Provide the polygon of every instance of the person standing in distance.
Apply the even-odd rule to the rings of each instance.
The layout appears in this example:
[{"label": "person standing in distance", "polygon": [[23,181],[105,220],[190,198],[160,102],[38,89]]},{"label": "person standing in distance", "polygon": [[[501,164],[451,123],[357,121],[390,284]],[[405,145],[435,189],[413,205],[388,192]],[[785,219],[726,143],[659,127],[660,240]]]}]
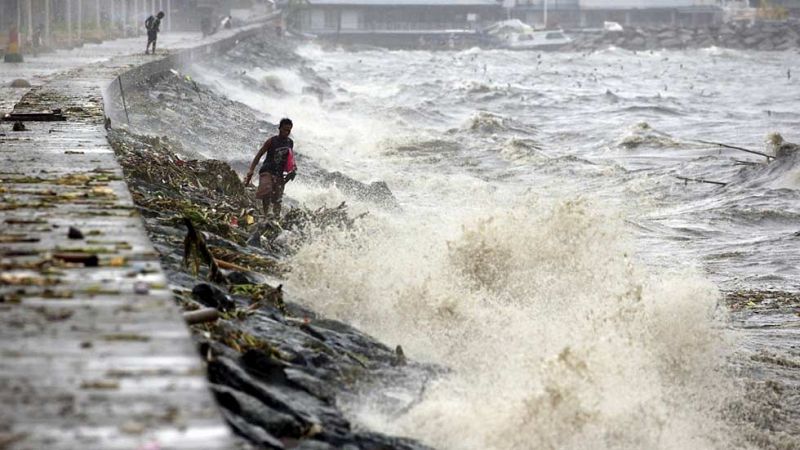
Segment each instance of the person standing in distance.
[{"label": "person standing in distance", "polygon": [[280,217],[282,198],[285,184],[296,176],[296,166],[293,153],[293,140],[289,138],[293,125],[292,121],[286,117],[279,122],[278,134],[269,138],[261,147],[251,164],[244,180],[245,185],[249,184],[260,159],[266,153],[264,161],[259,170],[259,183],[255,198],[261,199],[265,215],[270,216],[270,205],[272,209],[272,213],[276,218]]},{"label": "person standing in distance", "polygon": [[146,50],[145,54],[149,54],[149,50],[152,43],[152,53],[155,54],[156,50],[156,46],[157,36],[160,31],[160,24],[165,15],[163,11],[157,13],[155,17],[151,15],[146,19],[145,24],[146,29],[148,38]]}]

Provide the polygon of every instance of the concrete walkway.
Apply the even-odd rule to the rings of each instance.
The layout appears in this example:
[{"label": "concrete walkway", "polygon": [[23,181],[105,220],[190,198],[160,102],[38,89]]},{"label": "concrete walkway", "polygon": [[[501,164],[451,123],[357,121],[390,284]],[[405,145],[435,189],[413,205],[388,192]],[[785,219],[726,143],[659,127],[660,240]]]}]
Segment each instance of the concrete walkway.
[{"label": "concrete walkway", "polygon": [[[158,58],[141,54],[113,57],[113,53],[90,64],[63,68],[60,72],[43,74],[40,85],[22,94],[13,112],[34,112],[60,108],[68,120],[59,122],[25,122],[28,131],[12,132],[10,122],[0,124],[0,223],[0,449],[229,449],[235,445],[207,388],[204,369],[181,317],[123,179],[121,170],[105,137],[102,91],[122,73]],[[227,30],[204,41],[197,39],[176,40],[169,54],[235,38],[237,30]],[[69,238],[70,226],[80,231],[83,239]],[[16,76],[3,69],[1,83]]]},{"label": "concrete walkway", "polygon": [[[19,100],[28,90],[9,87],[11,80],[22,79],[27,81],[34,87],[42,86],[59,74],[78,68],[106,62],[113,58],[125,56],[144,51],[146,36],[139,37],[120,39],[104,42],[100,44],[89,44],[69,50],[59,50],[41,54],[35,57],[29,54],[24,55],[24,62],[17,64],[0,63],[0,113],[9,112]],[[200,40],[199,33],[162,33],[159,37],[159,48],[165,49],[163,53],[197,45]]]}]

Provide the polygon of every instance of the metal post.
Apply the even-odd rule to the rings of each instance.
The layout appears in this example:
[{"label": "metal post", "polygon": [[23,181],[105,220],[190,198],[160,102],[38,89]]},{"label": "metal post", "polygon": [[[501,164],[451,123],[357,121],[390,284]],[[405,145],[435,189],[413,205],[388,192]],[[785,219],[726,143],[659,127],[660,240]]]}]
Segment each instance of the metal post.
[{"label": "metal post", "polygon": [[51,19],[50,12],[50,0],[44,0],[45,6],[45,41],[47,46],[51,46],[50,35],[50,23]]},{"label": "metal post", "polygon": [[72,0],[66,0],[66,5],[67,27],[67,41],[69,47],[72,43],[72,22],[73,18],[72,7]]},{"label": "metal post", "polygon": [[130,122],[124,94],[123,85],[121,80],[121,76],[122,75],[118,76],[118,82],[119,86],[124,109],[128,125],[130,125]]},{"label": "metal post", "polygon": [[167,31],[171,33],[171,22],[172,24],[171,17],[171,0],[167,0],[167,8],[166,12],[167,24]]},{"label": "metal post", "polygon": [[122,26],[123,36],[127,37],[127,29],[129,22],[128,13],[128,9],[127,4],[128,0],[122,0],[122,6],[121,4],[122,10],[121,14],[122,20],[121,19]]},{"label": "metal post", "polygon": [[21,0],[17,0],[16,5],[16,10],[17,14],[16,23],[17,32],[18,36],[19,36],[21,28]]},{"label": "metal post", "polygon": [[544,28],[547,29],[548,25],[548,0],[544,0],[544,7],[543,14]]},{"label": "metal post", "polygon": [[77,0],[78,9],[77,14],[77,36],[79,41],[82,41],[83,36],[82,35],[82,26],[83,18],[82,1],[84,0]]},{"label": "metal post", "polygon": [[108,16],[110,24],[111,24],[112,28],[116,25],[116,0],[111,0],[108,2],[109,6],[109,12]]},{"label": "metal post", "polygon": [[32,42],[33,40],[33,34],[32,11],[32,6],[31,4],[33,0],[26,0],[27,25],[27,32],[29,41]]},{"label": "metal post", "polygon": [[[100,0],[95,0],[96,24],[98,31],[101,27],[101,7]],[[110,1],[113,2],[113,0]]]}]

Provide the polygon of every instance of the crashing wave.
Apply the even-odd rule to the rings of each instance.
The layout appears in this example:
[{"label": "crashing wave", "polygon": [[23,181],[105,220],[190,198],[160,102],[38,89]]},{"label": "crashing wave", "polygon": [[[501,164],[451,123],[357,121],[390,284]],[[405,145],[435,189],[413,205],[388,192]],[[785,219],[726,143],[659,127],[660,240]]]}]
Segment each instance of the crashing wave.
[{"label": "crashing wave", "polygon": [[547,157],[541,153],[541,147],[539,143],[532,139],[524,138],[512,138],[507,141],[501,150],[501,155],[506,159],[513,162],[527,162],[533,160],[538,160]]},{"label": "crashing wave", "polygon": [[683,145],[666,133],[654,129],[646,122],[639,122],[631,128],[625,136],[618,142],[618,146],[628,149],[635,149],[643,146],[648,147],[656,147],[660,148],[671,147],[679,147]]},{"label": "crashing wave", "polygon": [[534,126],[518,122],[512,119],[484,111],[480,111],[471,118],[467,125],[468,130],[477,132],[494,134],[508,131],[517,132],[528,135],[532,135],[536,133],[536,129]]}]

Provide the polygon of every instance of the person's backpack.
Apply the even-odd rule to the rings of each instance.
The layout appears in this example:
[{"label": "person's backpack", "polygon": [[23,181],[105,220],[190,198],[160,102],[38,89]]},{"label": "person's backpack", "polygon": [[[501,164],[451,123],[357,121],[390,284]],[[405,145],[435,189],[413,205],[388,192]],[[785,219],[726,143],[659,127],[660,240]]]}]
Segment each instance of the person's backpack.
[{"label": "person's backpack", "polygon": [[155,21],[155,17],[151,15],[145,21],[145,27],[148,31],[152,29],[154,25]]}]

